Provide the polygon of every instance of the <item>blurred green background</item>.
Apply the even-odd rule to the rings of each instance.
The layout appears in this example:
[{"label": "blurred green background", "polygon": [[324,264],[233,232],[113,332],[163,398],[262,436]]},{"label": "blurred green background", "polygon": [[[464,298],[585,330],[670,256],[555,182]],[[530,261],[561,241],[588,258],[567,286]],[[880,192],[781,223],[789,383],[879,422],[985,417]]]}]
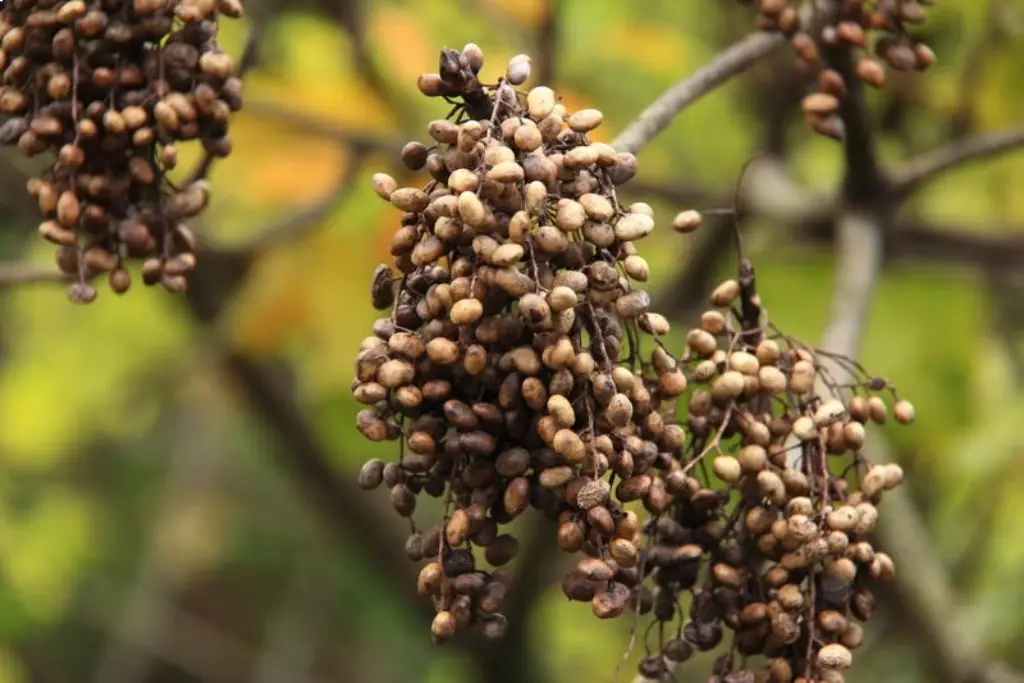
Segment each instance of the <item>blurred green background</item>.
[{"label": "blurred green background", "polygon": [[[263,28],[259,64],[246,75],[246,108],[233,122],[234,155],[212,168],[213,206],[195,228],[209,243],[189,300],[140,288],[119,299],[105,290],[91,307],[72,307],[58,282],[3,287],[0,293],[0,683],[208,683],[629,681],[640,644],[615,678],[615,668],[628,646],[630,619],[602,623],[561,596],[559,559],[545,545],[527,542],[518,566],[524,571],[508,640],[496,648],[469,641],[438,648],[429,643],[427,606],[414,597],[415,567],[401,555],[406,524],[387,510],[386,494],[356,491],[354,476],[364,459],[391,454],[358,436],[349,388],[354,352],[374,321],[367,284],[375,264],[385,261],[398,214],[373,194],[368,177],[377,170],[402,176],[393,150],[447,113],[445,103],[418,96],[416,77],[436,68],[439,48],[477,42],[486,52],[485,74],[496,80],[510,55],[526,51],[534,57],[534,80],[554,85],[570,110],[594,105],[607,114],[598,138],[607,142],[661,92],[753,29],[753,9],[731,1],[506,0],[250,1],[250,16]],[[992,657],[1024,670],[1024,430],[1024,344],[1024,154],[1007,154],[943,174],[912,195],[898,219],[923,231],[886,264],[867,329],[863,360],[872,371],[890,378],[918,407],[915,427],[887,432],[933,544],[956,590],[959,607],[945,616]],[[628,198],[654,204],[662,225],[640,248],[653,267],[650,289],[666,311],[693,317],[712,277],[727,276],[734,266],[713,221],[686,238],[667,228],[676,210],[726,207],[741,165],[765,148],[807,189],[832,191],[842,179],[842,145],[810,134],[801,119],[791,53],[784,49],[689,108],[640,155],[640,172]],[[893,76],[889,88],[869,94],[881,158],[891,166],[962,136],[1024,124],[1024,9],[1018,1],[942,0],[920,31],[940,57],[934,71]],[[829,311],[834,256],[827,230],[756,219],[744,228],[764,299],[779,327],[814,344]],[[849,680],[934,681],[932,642],[894,598],[873,622]],[[52,264],[52,251],[34,234],[37,220],[22,190],[33,165],[5,150],[0,159],[0,256],[6,263]],[[226,22],[221,42],[239,55],[253,21]],[[932,233],[955,235],[977,249],[922,248]],[[246,246],[269,228],[275,237],[253,257]],[[682,675],[703,681],[710,657]],[[424,524],[441,513],[425,503],[416,514]]]}]

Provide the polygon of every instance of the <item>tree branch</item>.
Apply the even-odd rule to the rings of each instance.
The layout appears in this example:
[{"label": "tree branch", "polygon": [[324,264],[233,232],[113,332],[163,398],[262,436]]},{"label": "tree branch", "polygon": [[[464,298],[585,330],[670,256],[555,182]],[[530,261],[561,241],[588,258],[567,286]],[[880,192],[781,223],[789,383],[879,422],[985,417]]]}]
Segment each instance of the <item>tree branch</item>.
[{"label": "tree branch", "polygon": [[291,125],[306,134],[324,137],[360,149],[391,155],[397,155],[404,144],[396,138],[385,138],[352,130],[339,124],[308,115],[291,107],[267,100],[252,100],[245,103],[244,115],[271,118]]},{"label": "tree branch", "polygon": [[[373,505],[350,478],[343,477],[329,464],[332,460],[307,420],[290,387],[287,366],[280,362],[259,361],[236,351],[221,340],[218,344],[225,368],[241,390],[246,401],[280,443],[274,451],[282,468],[292,479],[303,499],[336,535],[358,548],[362,556],[388,578],[392,590],[425,612],[429,607],[415,596],[415,572],[402,550],[404,543],[388,524],[367,523],[367,517],[373,515]],[[245,275],[246,268],[222,266],[238,258],[232,255],[206,254],[200,260],[186,295],[189,308],[198,323],[212,330],[226,304]]]},{"label": "tree branch", "polygon": [[161,528],[176,518],[184,504],[216,486],[223,473],[225,453],[219,442],[215,417],[201,413],[186,401],[181,410],[176,431],[179,437],[170,461],[170,467],[163,485],[160,507],[147,548],[139,562],[136,580],[115,623],[111,625],[112,638],[101,658],[93,679],[95,683],[140,683],[148,679],[153,661],[149,654],[136,646],[132,638],[154,647],[163,642],[172,628],[173,618],[174,586],[167,576],[168,548],[159,542],[162,537]]},{"label": "tree branch", "polygon": [[[870,137],[862,137],[869,128],[862,100],[851,90],[841,114],[846,125],[847,178],[844,184],[844,196],[850,207],[838,222],[837,263],[830,318],[823,335],[822,348],[852,358],[858,355],[876,282],[881,271],[885,246],[884,241],[892,216],[890,188],[884,183],[872,149],[864,150],[864,144],[871,145]],[[878,522],[877,537],[899,567],[913,567],[914,572],[898,571],[893,592],[905,601],[904,612],[913,616],[917,622],[915,630],[927,637],[936,676],[949,683],[990,680],[989,667],[981,643],[973,641],[955,625],[956,603],[941,561],[928,541],[928,530],[906,491],[897,489],[886,495],[886,506]],[[877,462],[888,459],[884,442],[873,434],[861,452],[869,460]],[[835,382],[841,384],[847,381],[848,373],[827,357],[825,363]],[[843,74],[849,67],[849,54],[844,50],[834,56],[833,66]],[[873,177],[850,177],[873,172]]]},{"label": "tree branch", "polygon": [[670,124],[675,117],[686,107],[745,70],[785,42],[784,35],[771,33],[753,33],[716,56],[712,61],[666,91],[646,109],[614,139],[611,145],[620,151],[636,153]]},{"label": "tree branch", "polygon": [[[927,657],[936,680],[952,683],[1023,683],[1024,677],[1002,662],[990,660],[982,643],[974,636],[975,630],[966,625],[959,616],[962,611],[944,568],[944,563],[930,542],[927,526],[906,491],[898,489],[887,493],[875,535],[877,542],[893,559],[897,567],[896,579],[892,586],[893,610],[907,616],[912,622],[911,628],[929,644]],[[883,438],[869,431],[862,453],[869,461],[880,463],[892,461],[888,445]]]},{"label": "tree branch", "polygon": [[[908,614],[914,622],[913,631],[923,635],[934,662],[934,674],[945,683],[1019,683],[1022,679],[1001,665],[989,663],[981,646],[958,621],[956,601],[943,567],[943,562],[928,540],[928,529],[906,490],[898,489],[886,494],[885,506],[878,520],[876,540],[893,558],[898,569],[892,592],[902,606],[895,606],[895,611]],[[881,229],[865,216],[851,213],[840,220],[837,250],[838,257],[830,318],[822,339],[822,349],[853,358],[857,357],[883,256]],[[872,432],[860,453],[870,461],[878,463],[891,461],[885,441]],[[848,371],[825,356],[822,360],[836,383],[847,382]]]},{"label": "tree branch", "polygon": [[985,25],[978,39],[967,49],[959,79],[957,99],[957,107],[949,119],[948,126],[949,136],[954,139],[963,137],[971,131],[974,125],[979,90],[984,81],[982,77],[990,57],[1007,42],[1008,35],[1006,18],[1012,7],[1012,1],[1002,0],[988,0],[987,5]]},{"label": "tree branch", "polygon": [[12,263],[0,263],[0,288],[16,285],[61,282],[70,282],[72,278],[54,267],[50,266],[35,265],[28,263],[14,262]]},{"label": "tree branch", "polygon": [[545,85],[553,85],[556,72],[556,64],[561,25],[561,16],[564,9],[562,0],[545,0],[545,11],[536,33],[537,52],[536,56],[537,72],[537,83]]},{"label": "tree branch", "polygon": [[[850,205],[870,205],[887,199],[887,190],[885,174],[879,162],[875,144],[872,118],[863,95],[863,83],[856,75],[851,52],[848,48],[840,45],[826,46],[823,51],[825,59],[843,78],[847,85],[847,93],[841,101],[838,114],[843,123],[845,172],[842,191],[845,202]],[[887,214],[888,207],[876,207]],[[838,2],[833,2],[834,9],[838,9]],[[886,228],[884,220],[878,227]]]},{"label": "tree branch", "polygon": [[[937,224],[910,217],[897,221],[891,232],[886,255],[887,259],[966,266],[989,271],[1017,269],[1024,261],[1024,236],[1020,226],[981,227]],[[797,240],[812,243],[833,243],[836,231],[833,223],[800,225],[795,229],[793,235]]]},{"label": "tree branch", "polygon": [[964,164],[989,158],[1020,148],[1024,146],[1024,127],[984,134],[960,140],[922,155],[909,161],[900,169],[892,174],[892,190],[899,198],[904,198],[940,174]]},{"label": "tree branch", "polygon": [[[857,356],[869,312],[876,281],[881,269],[883,252],[881,232],[869,216],[851,211],[839,220],[836,232],[836,248],[837,258],[830,318],[822,338],[821,346],[830,352],[851,357]],[[829,368],[834,381],[840,384],[848,380],[838,364]]]},{"label": "tree branch", "polygon": [[539,596],[555,581],[566,557],[554,543],[555,525],[548,519],[541,517],[525,524],[523,547],[516,562],[517,569],[504,609],[508,624],[505,636],[498,642],[485,642],[473,652],[478,675],[476,680],[488,683],[545,683],[550,680],[550,674],[537,654],[531,640],[531,615],[538,603]]}]

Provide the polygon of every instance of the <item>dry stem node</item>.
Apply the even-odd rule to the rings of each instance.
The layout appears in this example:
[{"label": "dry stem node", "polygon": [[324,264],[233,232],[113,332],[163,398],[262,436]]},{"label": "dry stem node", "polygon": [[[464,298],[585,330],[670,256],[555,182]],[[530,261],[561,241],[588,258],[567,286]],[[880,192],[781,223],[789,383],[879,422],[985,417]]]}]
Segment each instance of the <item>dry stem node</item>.
[{"label": "dry stem node", "polygon": [[223,158],[231,152],[227,119],[241,107],[242,87],[233,59],[221,50],[216,39],[221,16],[242,17],[242,0],[12,0],[0,14],[0,66],[3,70],[0,113],[7,118],[0,128],[0,144],[15,145],[27,157],[53,153],[55,161],[41,176],[30,179],[27,190],[37,200],[44,219],[39,228],[42,237],[57,245],[57,265],[75,279],[68,292],[73,302],[92,302],[98,293],[90,278],[106,272],[110,288],[120,295],[128,290],[133,279],[126,267],[129,260],[140,258],[143,283],[160,284],[173,293],[186,290],[188,273],[195,267],[195,239],[183,221],[203,211],[209,200],[208,188],[203,180],[178,189],[165,175],[176,166],[179,142],[198,139],[207,153]]},{"label": "dry stem node", "polygon": [[[520,545],[503,527],[533,508],[559,524],[553,544],[582,558],[561,584],[567,599],[589,602],[597,619],[614,618],[628,611],[651,616],[639,673],[653,679],[697,652],[714,649],[731,633],[732,648],[714,663],[715,681],[840,680],[874,604],[869,582],[893,576],[893,561],[868,543],[884,495],[903,480],[898,465],[872,467],[859,456],[867,421],[885,422],[889,395],[897,421],[910,423],[915,411],[886,380],[868,375],[855,362],[811,349],[775,329],[759,296],[751,262],[741,258],[737,278],[719,284],[681,354],[673,354],[662,341],[670,324],[650,308],[642,285],[649,270],[636,245],[655,228],[648,204],[620,205],[615,190],[636,173],[636,158],[587,137],[603,120],[598,110],[567,112],[551,88],[515,89],[528,78],[529,58],[516,56],[496,86],[480,83],[483,53],[474,45],[442,52],[440,72],[420,77],[420,90],[453,103],[452,115],[429,124],[430,143],[409,142],[402,155],[407,165],[433,177],[425,187],[401,187],[384,173],[373,177],[377,193],[403,212],[391,244],[395,267],[377,266],[370,290],[374,307],[390,311],[362,343],[356,361],[357,428],[371,441],[396,441],[400,450],[396,461],[369,460],[358,477],[364,490],[386,485],[396,512],[411,518],[420,492],[446,500],[443,520],[411,534],[405,548],[413,561],[425,560],[417,587],[437,608],[431,632],[437,642],[475,626],[494,639],[505,631],[502,603],[511,583],[506,569]],[[841,386],[830,379],[825,356],[849,369],[855,380]],[[673,223],[681,233],[698,228],[700,214],[683,211]]]}]

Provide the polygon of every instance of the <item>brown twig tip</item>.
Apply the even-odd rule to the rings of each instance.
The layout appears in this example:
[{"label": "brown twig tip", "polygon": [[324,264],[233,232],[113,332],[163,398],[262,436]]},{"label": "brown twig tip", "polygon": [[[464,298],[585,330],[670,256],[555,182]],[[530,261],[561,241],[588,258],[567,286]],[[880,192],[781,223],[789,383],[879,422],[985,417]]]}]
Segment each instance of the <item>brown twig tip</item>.
[{"label": "brown twig tip", "polygon": [[1024,128],[1019,127],[1014,129],[983,134],[957,141],[921,155],[907,162],[903,167],[892,174],[892,191],[899,197],[905,197],[943,172],[956,168],[964,164],[989,158],[1024,147]]},{"label": "brown twig tip", "polygon": [[619,151],[636,153],[667,126],[685,108],[741,72],[745,71],[759,60],[787,41],[782,34],[756,33],[750,35],[728,48],[707,64],[663,93],[659,98],[642,112],[611,144]]}]

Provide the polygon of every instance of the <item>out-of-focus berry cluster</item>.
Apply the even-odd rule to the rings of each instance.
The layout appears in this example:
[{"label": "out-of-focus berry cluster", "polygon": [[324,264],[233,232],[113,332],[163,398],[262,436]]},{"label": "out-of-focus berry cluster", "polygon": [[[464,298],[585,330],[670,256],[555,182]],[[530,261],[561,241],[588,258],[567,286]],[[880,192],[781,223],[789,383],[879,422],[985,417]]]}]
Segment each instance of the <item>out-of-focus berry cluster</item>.
[{"label": "out-of-focus berry cluster", "polygon": [[912,28],[924,22],[927,15],[926,7],[934,4],[934,0],[839,0],[834,13],[801,11],[801,4],[795,0],[759,0],[758,25],[765,30],[784,32],[798,58],[798,66],[805,77],[815,85],[813,91],[804,98],[802,105],[807,122],[815,131],[833,137],[841,137],[842,126],[836,114],[840,100],[846,95],[847,83],[843,76],[823,59],[823,53],[828,47],[841,46],[853,50],[853,73],[860,81],[877,88],[885,86],[887,70],[906,71],[925,70],[934,64],[936,57],[932,49],[912,35]]},{"label": "out-of-focus berry cluster", "polygon": [[220,157],[229,155],[228,116],[242,106],[242,88],[233,59],[219,48],[217,34],[221,16],[241,17],[241,0],[12,0],[0,14],[0,68],[4,72],[0,94],[0,114],[7,118],[0,128],[0,144],[15,145],[27,158],[50,153],[56,158],[43,174],[30,180],[27,187],[45,218],[38,229],[43,238],[57,245],[57,262],[61,270],[75,278],[68,295],[76,302],[91,302],[98,293],[90,278],[106,272],[110,289],[120,294],[128,290],[133,280],[126,266],[131,259],[142,259],[142,280],[178,293],[187,287],[186,275],[195,266],[194,239],[184,220],[199,213],[208,203],[208,190],[204,181],[176,188],[165,174],[176,166],[179,142],[198,139],[207,153]]}]

